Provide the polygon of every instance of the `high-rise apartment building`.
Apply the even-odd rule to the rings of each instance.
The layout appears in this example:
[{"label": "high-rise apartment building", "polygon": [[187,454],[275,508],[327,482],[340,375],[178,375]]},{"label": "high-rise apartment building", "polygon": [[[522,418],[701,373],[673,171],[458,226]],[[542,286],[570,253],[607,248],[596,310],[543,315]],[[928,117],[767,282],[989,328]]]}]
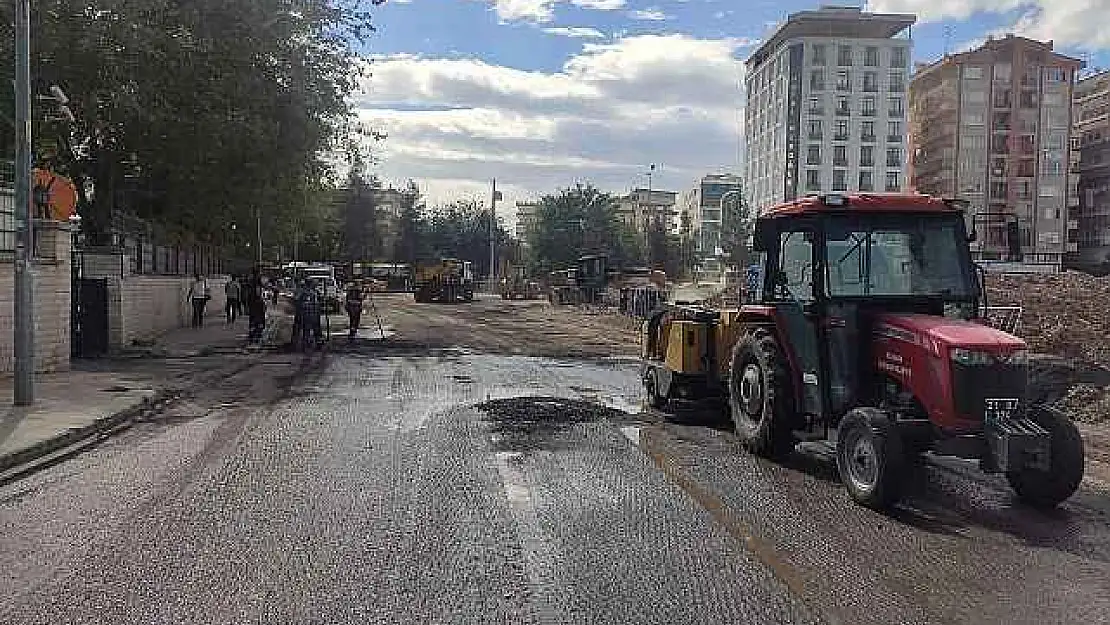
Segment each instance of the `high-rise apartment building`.
[{"label": "high-rise apartment building", "polygon": [[1009,35],[965,53],[947,56],[937,62],[919,67],[910,86],[910,139],[913,158],[911,185],[921,193],[959,198],[969,201],[969,225],[974,225],[980,237],[972,245],[973,255],[980,260],[1016,261],[1058,269],[1069,249],[1078,223],[1068,218],[1068,210],[1078,202],[1073,175],[1069,180],[1071,104],[1075,74],[1083,64],[1078,60],[1053,52],[1052,44]]},{"label": "high-rise apartment building", "polygon": [[818,10],[795,13],[747,60],[745,137],[746,155],[745,180],[749,203],[759,212],[774,204],[811,193],[841,191],[901,191],[905,185],[905,142],[906,92],[912,48],[909,32],[916,19],[914,15],[866,13],[857,8],[823,7]]},{"label": "high-rise apartment building", "polygon": [[729,202],[739,201],[742,188],[740,176],[732,174],[710,174],[699,179],[694,187],[682,193],[679,202],[679,228],[683,218],[689,221],[691,233],[694,239],[694,248],[700,272],[708,276],[719,276],[724,269],[719,253],[721,232],[723,223],[722,206],[722,198]]},{"label": "high-rise apartment building", "polygon": [[1074,96],[1073,145],[1078,148],[1078,161],[1076,168],[1078,179],[1078,208],[1074,216],[1078,225],[1075,251],[1066,259],[1069,264],[1081,269],[1105,271],[1110,270],[1110,71],[1104,71],[1077,81]]},{"label": "high-rise apartment building", "polygon": [[539,202],[518,201],[516,204],[516,238],[523,246],[527,247],[530,243],[531,231],[535,224],[539,207]]}]

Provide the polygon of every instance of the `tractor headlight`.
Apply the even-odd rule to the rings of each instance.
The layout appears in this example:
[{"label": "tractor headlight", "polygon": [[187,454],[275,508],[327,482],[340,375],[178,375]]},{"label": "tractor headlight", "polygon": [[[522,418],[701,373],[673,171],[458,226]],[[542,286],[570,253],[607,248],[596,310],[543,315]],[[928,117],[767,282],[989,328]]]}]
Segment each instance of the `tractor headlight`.
[{"label": "tractor headlight", "polygon": [[991,353],[959,348],[954,348],[950,350],[950,356],[953,362],[966,366],[985,366],[993,364],[996,360],[995,356]]},{"label": "tractor headlight", "polygon": [[950,351],[951,360],[958,364],[966,366],[988,366],[998,364],[1003,364],[1015,366],[1027,366],[1029,362],[1028,350],[1020,349],[1008,354],[1000,354],[960,348],[955,348]]}]

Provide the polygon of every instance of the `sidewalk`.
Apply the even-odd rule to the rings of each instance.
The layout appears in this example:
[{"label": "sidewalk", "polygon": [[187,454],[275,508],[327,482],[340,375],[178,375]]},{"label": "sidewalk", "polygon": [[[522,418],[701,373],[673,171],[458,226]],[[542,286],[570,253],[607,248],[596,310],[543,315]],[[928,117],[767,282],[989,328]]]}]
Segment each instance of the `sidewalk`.
[{"label": "sidewalk", "polygon": [[[168,333],[150,345],[130,349],[114,358],[74,361],[72,371],[57,374],[37,375],[35,381],[35,405],[24,408],[12,407],[12,378],[0,379],[0,482],[42,459],[72,451],[91,439],[108,433],[177,396],[183,382],[204,372],[250,367],[257,358],[246,347],[247,320],[241,317],[232,325],[213,315],[208,318],[203,328],[179,328]],[[262,349],[284,344],[291,334],[291,322],[282,310],[270,310],[268,314]],[[227,354],[226,358],[202,358]]]}]

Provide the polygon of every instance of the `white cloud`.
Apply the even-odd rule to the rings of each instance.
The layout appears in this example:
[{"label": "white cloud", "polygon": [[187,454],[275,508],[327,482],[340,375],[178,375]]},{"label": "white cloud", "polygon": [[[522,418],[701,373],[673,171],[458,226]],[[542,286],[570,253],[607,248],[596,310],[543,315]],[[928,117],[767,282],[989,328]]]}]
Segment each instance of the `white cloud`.
[{"label": "white cloud", "polygon": [[874,11],[888,11],[914,13],[923,21],[937,21],[947,19],[963,20],[979,14],[1007,15],[1016,12],[1018,17],[1010,27],[1003,30],[1041,40],[1052,40],[1057,43],[1099,49],[1110,49],[1110,29],[1105,29],[1104,24],[1110,21],[1110,3],[1105,0],[869,0],[867,9]]},{"label": "white cloud", "polygon": [[542,23],[551,22],[554,17],[554,8],[557,3],[569,1],[572,5],[587,9],[606,11],[616,10],[625,6],[625,0],[483,0],[491,3],[499,19],[504,22],[521,20]]},{"label": "white cloud", "polygon": [[572,4],[579,7],[605,11],[610,11],[619,9],[624,7],[626,3],[625,0],[571,0]]},{"label": "white cloud", "polygon": [[742,62],[733,58],[741,40],[704,40],[682,35],[643,35],[605,43],[588,42],[557,71],[540,72],[495,65],[476,59],[430,58],[408,55],[377,58],[363,97],[356,104],[364,121],[390,134],[380,145],[380,175],[398,183],[410,177],[427,185],[432,203],[447,201],[474,190],[488,189],[488,180],[494,177],[508,190],[504,213],[511,213],[511,201],[538,195],[586,178],[603,188],[618,191],[646,181],[637,178],[651,161],[660,163],[654,184],[680,191],[702,173],[736,167]]},{"label": "white cloud", "polygon": [[545,33],[573,38],[605,38],[605,34],[595,28],[589,27],[551,27],[542,29]]},{"label": "white cloud", "polygon": [[632,19],[644,21],[663,21],[668,19],[668,16],[658,8],[653,7],[647,9],[630,11],[629,15]]}]

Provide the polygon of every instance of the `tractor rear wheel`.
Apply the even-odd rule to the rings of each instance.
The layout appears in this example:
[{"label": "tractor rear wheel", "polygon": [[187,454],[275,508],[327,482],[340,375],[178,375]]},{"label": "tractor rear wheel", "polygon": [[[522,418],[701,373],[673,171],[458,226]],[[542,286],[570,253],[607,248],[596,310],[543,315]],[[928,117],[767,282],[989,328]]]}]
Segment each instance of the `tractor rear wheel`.
[{"label": "tractor rear wheel", "polygon": [[1066,415],[1056,411],[1038,407],[1030,411],[1030,417],[1051,434],[1050,455],[1050,470],[1046,472],[1030,468],[1007,472],[1007,478],[1021,500],[1036,508],[1051,509],[1071,496],[1077,489],[1082,481],[1085,460],[1083,442],[1077,427]]},{"label": "tractor rear wheel", "polygon": [[773,458],[784,458],[792,452],[796,443],[793,433],[796,417],[791,394],[791,385],[781,351],[773,334],[765,328],[756,328],[741,336],[732,351],[728,391],[730,412],[735,431],[749,450],[758,455]]},{"label": "tractor rear wheel", "polygon": [[902,440],[895,424],[886,412],[876,408],[862,407],[851,410],[841,421],[838,430],[836,453],[838,469],[841,479],[852,498],[861,505],[878,510],[883,510],[899,498],[901,491],[904,462]]}]

